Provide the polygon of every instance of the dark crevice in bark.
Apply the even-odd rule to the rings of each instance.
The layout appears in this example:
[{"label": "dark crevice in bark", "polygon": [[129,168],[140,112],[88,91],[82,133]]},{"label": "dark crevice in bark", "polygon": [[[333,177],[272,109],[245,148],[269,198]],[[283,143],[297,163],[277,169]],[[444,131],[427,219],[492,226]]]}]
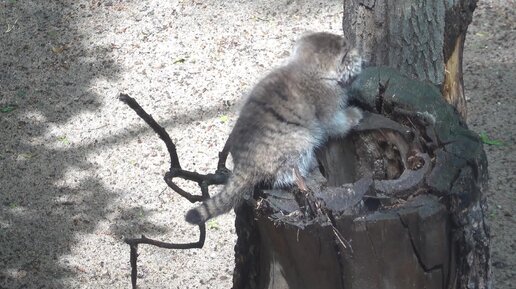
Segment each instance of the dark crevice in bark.
[{"label": "dark crevice in bark", "polygon": [[401,223],[406,230],[407,233],[412,247],[412,250],[418,261],[418,262],[423,270],[427,273],[434,271],[438,269],[442,271],[442,264],[437,264],[431,267],[428,267],[423,261],[420,253],[415,243],[414,238],[414,237],[408,224],[403,220],[403,216],[398,213],[398,216]]},{"label": "dark crevice in bark", "polygon": [[376,0],[360,0],[362,1],[358,1],[358,4],[366,9],[371,10],[373,10],[375,6],[376,2]]}]

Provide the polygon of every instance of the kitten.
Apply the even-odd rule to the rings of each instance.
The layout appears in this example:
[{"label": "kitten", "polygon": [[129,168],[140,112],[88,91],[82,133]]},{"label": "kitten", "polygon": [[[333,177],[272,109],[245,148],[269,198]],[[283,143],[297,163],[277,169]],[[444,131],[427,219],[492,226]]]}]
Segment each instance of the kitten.
[{"label": "kitten", "polygon": [[186,214],[186,221],[193,224],[201,224],[212,218],[227,212],[243,200],[251,198],[255,185],[266,183],[272,184],[274,188],[286,187],[297,183],[301,188],[304,184],[304,179],[317,164],[314,150],[325,142],[329,136],[343,136],[362,119],[362,112],[354,107],[347,107],[346,87],[362,69],[362,60],[357,51],[351,48],[343,37],[328,33],[313,33],[304,36],[297,41],[292,55],[287,64],[272,71],[253,88],[229,137],[230,150],[234,164],[233,172],[223,190]]}]

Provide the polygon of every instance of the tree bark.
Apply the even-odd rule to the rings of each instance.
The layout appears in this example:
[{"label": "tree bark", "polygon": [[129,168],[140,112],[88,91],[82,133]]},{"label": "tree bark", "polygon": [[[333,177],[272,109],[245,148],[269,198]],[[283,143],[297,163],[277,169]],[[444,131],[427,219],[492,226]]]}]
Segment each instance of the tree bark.
[{"label": "tree bark", "polygon": [[396,68],[401,72],[413,78],[430,82],[438,86],[443,93],[444,98],[458,110],[464,120],[467,114],[462,75],[462,59],[464,43],[467,29],[478,0],[416,0],[344,0],[343,35],[354,44],[359,47],[369,63],[375,65],[382,65]]},{"label": "tree bark", "polygon": [[476,2],[472,0],[427,1],[371,0],[371,1],[344,1],[344,35],[360,48],[371,66],[390,66],[366,68],[354,82],[350,91],[352,103],[367,111],[361,124],[343,140],[331,140],[317,153],[320,167],[308,180],[309,192],[256,191],[256,203],[243,205],[237,209],[236,229],[238,237],[235,253],[234,288],[304,289],[313,288],[341,288],[352,289],[375,288],[484,289],[491,288],[489,229],[485,223],[487,179],[487,162],[480,139],[468,129],[464,122],[466,114],[462,82],[462,51],[465,32]]}]

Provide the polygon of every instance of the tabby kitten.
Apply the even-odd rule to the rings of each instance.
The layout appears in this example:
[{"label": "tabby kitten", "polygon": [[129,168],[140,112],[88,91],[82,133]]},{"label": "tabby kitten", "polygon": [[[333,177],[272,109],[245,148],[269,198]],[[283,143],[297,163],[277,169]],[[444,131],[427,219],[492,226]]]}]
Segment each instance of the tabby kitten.
[{"label": "tabby kitten", "polygon": [[227,212],[243,200],[251,198],[254,188],[258,184],[269,183],[275,188],[282,188],[297,184],[302,187],[307,176],[317,163],[314,150],[325,142],[329,136],[343,136],[362,119],[362,112],[354,107],[348,107],[346,88],[353,78],[362,70],[362,60],[356,49],[351,48],[342,36],[322,32],[305,35],[297,41],[292,55],[287,64],[272,71],[253,88],[229,137],[230,150],[234,164],[233,172],[223,190],[186,214],[186,221],[193,224],[201,224],[212,218]]}]

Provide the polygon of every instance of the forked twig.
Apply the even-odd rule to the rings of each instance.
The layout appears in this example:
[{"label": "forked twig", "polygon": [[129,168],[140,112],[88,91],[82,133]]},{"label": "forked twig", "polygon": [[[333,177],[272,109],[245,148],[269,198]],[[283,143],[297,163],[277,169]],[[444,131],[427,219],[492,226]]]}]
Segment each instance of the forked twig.
[{"label": "forked twig", "polygon": [[[230,171],[226,168],[225,164],[229,151],[228,142],[219,154],[219,159],[217,169],[214,173],[206,174],[202,174],[181,169],[180,162],[177,153],[176,147],[166,130],[157,123],[138,103],[135,99],[126,94],[120,94],[119,99],[136,112],[138,116],[144,120],[159,136],[165,143],[170,156],[170,170],[165,174],[164,179],[168,186],[180,195],[192,203],[205,200],[209,198],[209,186],[223,184],[227,181]],[[147,244],[167,249],[183,249],[202,248],[205,242],[206,232],[205,223],[199,226],[199,239],[197,242],[185,243],[171,243],[155,240],[148,238],[143,235],[139,238],[127,238],[123,241],[130,246],[131,280],[132,288],[136,289],[137,277],[137,270],[138,244]],[[198,184],[201,190],[201,195],[193,195],[180,188],[173,180],[176,177],[195,182]]]}]

